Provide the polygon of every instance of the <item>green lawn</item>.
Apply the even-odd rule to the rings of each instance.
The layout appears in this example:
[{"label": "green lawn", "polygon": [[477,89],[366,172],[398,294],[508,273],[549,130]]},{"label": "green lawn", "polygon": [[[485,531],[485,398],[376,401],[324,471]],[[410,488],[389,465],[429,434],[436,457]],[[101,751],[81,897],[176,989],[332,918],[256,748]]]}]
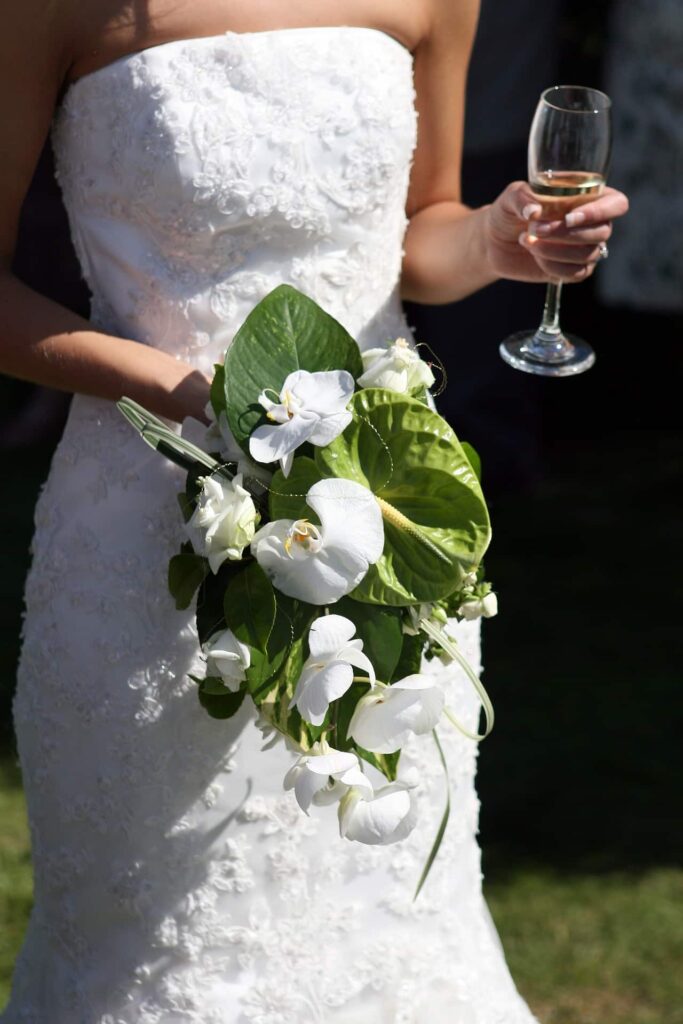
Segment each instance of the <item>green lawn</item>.
[{"label": "green lawn", "polygon": [[13,763],[6,758],[0,760],[0,880],[0,1006],[4,1005],[8,997],[12,966],[23,936],[32,900],[32,879],[29,855],[29,843],[25,809],[19,774]]},{"label": "green lawn", "polygon": [[[490,906],[499,929],[516,983],[544,1024],[683,1024],[683,993],[679,967],[683,960],[683,870],[653,868],[635,873],[616,872],[575,876],[548,870],[517,867],[498,880],[493,874],[486,888]],[[6,758],[0,764],[0,1005],[8,998],[13,960],[20,944],[31,904],[31,875],[24,804],[18,772]]]}]

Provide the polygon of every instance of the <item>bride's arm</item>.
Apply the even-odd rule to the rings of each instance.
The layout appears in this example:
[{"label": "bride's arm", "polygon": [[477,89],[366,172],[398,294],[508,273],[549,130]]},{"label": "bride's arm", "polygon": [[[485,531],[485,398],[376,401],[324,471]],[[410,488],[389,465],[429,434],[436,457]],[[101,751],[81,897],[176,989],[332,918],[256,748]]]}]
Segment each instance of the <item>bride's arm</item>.
[{"label": "bride's arm", "polygon": [[415,81],[418,113],[418,140],[412,172],[407,207],[409,222],[404,245],[405,252],[401,290],[404,298],[429,305],[456,301],[502,277],[535,283],[553,278],[567,282],[582,281],[592,273],[599,255],[599,244],[611,237],[611,220],[627,212],[629,202],[622,193],[607,187],[598,199],[581,207],[585,220],[580,227],[555,222],[546,237],[530,241],[526,231],[529,218],[537,219],[541,210],[526,181],[513,182],[489,205],[473,210],[461,202],[460,183],[466,76],[477,20],[479,0],[428,0],[429,24],[415,53]]},{"label": "bride's arm", "polygon": [[[110,337],[97,331],[85,320],[29,288],[10,273],[21,206],[48,131],[56,100],[70,62],[63,22],[64,5],[29,0],[21,4],[12,4],[10,13],[3,13],[3,30],[0,41],[0,137],[3,141],[3,158],[0,162],[0,307],[1,311],[0,372],[42,385],[114,400],[127,394],[158,414],[179,421],[189,414],[201,419],[208,396],[208,381],[201,372],[165,353],[131,340]],[[45,237],[42,244],[50,246],[50,237]]]}]

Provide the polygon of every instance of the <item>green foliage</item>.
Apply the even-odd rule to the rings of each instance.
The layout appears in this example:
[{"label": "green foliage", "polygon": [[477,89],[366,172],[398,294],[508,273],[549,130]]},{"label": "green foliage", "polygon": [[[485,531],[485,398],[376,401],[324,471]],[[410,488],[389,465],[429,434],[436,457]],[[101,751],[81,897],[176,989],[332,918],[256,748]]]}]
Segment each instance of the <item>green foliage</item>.
[{"label": "green foliage", "polygon": [[294,459],[289,476],[285,477],[280,469],[275,473],[269,489],[270,516],[272,520],[306,518],[315,523],[319,523],[318,517],[306,502],[306,495],[311,487],[325,476],[313,460],[302,455]]},{"label": "green foliage", "polygon": [[357,637],[363,641],[363,649],[373,665],[378,679],[387,682],[391,680],[401,655],[403,637],[402,630],[402,613],[398,609],[373,606],[358,602],[349,597],[344,597],[334,605],[334,612],[347,618],[355,624]]},{"label": "green foliage", "polygon": [[264,652],[273,627],[276,613],[276,601],[273,586],[261,568],[255,561],[250,561],[242,571],[233,576],[229,583],[224,595],[224,614],[226,623],[238,639],[256,651]]},{"label": "green foliage", "polygon": [[199,682],[198,694],[200,703],[210,716],[217,719],[228,719],[234,716],[241,706],[245,696],[245,689],[234,692],[228,689],[220,678],[214,677],[207,677]]},{"label": "green foliage", "polygon": [[482,475],[481,460],[479,455],[475,449],[468,442],[461,442],[462,449],[478,479],[481,483]]},{"label": "green foliage", "polygon": [[186,609],[190,605],[195,594],[209,571],[208,561],[194,552],[189,542],[182,545],[181,552],[170,559],[168,570],[168,585],[170,592],[174,599],[178,610]]},{"label": "green foliage", "polygon": [[214,364],[214,374],[211,385],[210,392],[210,400],[212,408],[217,420],[219,419],[221,413],[226,413],[225,376],[225,370],[223,364]]},{"label": "green foliage", "polygon": [[442,417],[415,400],[380,389],[367,389],[356,394],[349,404],[355,418],[342,435],[314,454],[316,463],[325,475],[352,479],[369,488],[380,501],[384,517],[385,541],[383,555],[353,592],[354,599],[375,604],[399,606],[439,600],[457,588],[464,571],[478,564],[491,538],[488,513],[479,483],[458,439]]},{"label": "green foliage", "polygon": [[393,682],[419,672],[422,664],[422,655],[424,648],[424,638],[421,634],[416,636],[404,634],[402,640],[402,645],[399,658],[393,673],[388,682]]},{"label": "green foliage", "polygon": [[362,373],[362,363],[358,346],[342,326],[312,300],[288,285],[280,285],[256,305],[243,324],[228,349],[225,360],[225,391],[229,425],[238,443],[248,453],[248,439],[254,428],[263,421],[263,409],[258,403],[258,396],[263,390],[272,389],[279,392],[287,376],[299,368],[310,372],[346,369],[356,378]]},{"label": "green foliage", "polygon": [[233,577],[243,570],[245,562],[228,560],[221,565],[217,574],[208,572],[201,584],[197,596],[197,628],[200,642],[203,646],[216,632],[226,628],[224,612],[224,598],[226,590]]}]

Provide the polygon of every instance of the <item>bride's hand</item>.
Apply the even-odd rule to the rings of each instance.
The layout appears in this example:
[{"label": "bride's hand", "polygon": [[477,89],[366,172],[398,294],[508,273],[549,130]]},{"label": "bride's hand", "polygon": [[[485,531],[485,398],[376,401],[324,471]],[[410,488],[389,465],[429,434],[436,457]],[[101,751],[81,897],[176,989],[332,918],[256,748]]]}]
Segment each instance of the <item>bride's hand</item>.
[{"label": "bride's hand", "polygon": [[598,198],[574,209],[562,220],[541,220],[542,208],[526,182],[518,181],[510,184],[486,210],[485,241],[488,259],[494,272],[502,278],[532,282],[542,282],[552,279],[567,283],[583,281],[592,274],[601,256],[600,246],[610,238],[612,231],[612,220],[627,213],[628,200],[625,194],[606,186]]}]

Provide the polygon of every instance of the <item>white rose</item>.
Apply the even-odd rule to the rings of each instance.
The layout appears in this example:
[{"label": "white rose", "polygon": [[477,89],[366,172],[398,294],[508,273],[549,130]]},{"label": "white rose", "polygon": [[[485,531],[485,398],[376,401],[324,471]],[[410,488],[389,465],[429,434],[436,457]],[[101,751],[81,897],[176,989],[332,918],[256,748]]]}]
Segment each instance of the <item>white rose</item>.
[{"label": "white rose", "polygon": [[459,606],[458,613],[467,620],[474,620],[481,617],[488,618],[495,616],[498,611],[497,595],[491,591],[482,598],[469,600]]},{"label": "white rose", "polygon": [[429,388],[434,384],[435,378],[430,368],[404,338],[400,338],[386,348],[373,348],[361,354],[365,371],[358,379],[358,384],[362,387],[382,387],[404,394],[422,387]]},{"label": "white rose", "polygon": [[246,678],[246,671],[250,666],[250,650],[248,646],[237,639],[233,632],[228,628],[213,636],[204,647],[204,652],[207,657],[207,676],[220,677],[228,688],[234,693],[238,690],[242,681]]},{"label": "white rose", "polygon": [[253,537],[258,516],[251,495],[242,485],[242,474],[237,474],[232,481],[210,477],[203,478],[202,487],[195,510],[186,527],[195,551],[208,559],[212,572],[217,573],[222,563],[228,559],[237,560],[241,558],[244,548],[250,544]]}]

